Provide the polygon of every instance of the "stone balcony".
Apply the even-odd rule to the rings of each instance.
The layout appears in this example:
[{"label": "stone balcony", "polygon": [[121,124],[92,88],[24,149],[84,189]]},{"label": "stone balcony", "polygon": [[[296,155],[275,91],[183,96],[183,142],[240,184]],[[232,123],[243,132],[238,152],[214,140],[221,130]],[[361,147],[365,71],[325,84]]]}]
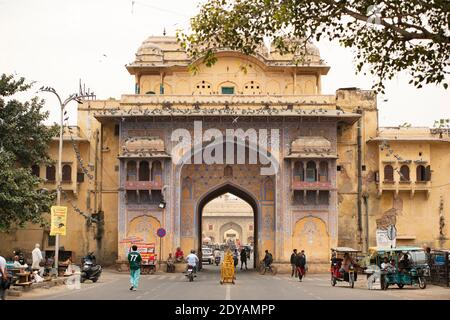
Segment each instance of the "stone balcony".
[{"label": "stone balcony", "polygon": [[125,181],[124,186],[125,190],[161,190],[162,188],[162,183],[157,181]]},{"label": "stone balcony", "polygon": [[[69,192],[73,193],[73,195],[77,196],[79,189],[79,183],[75,181],[62,181],[61,184],[62,191]],[[52,191],[57,189],[57,186],[56,181],[52,180],[45,180],[42,184],[42,188],[49,190],[53,190]]]},{"label": "stone balcony", "polygon": [[304,181],[292,181],[292,189],[295,190],[334,190],[333,186],[331,182],[332,181],[316,181],[312,182]]},{"label": "stone balcony", "polygon": [[361,115],[336,109],[336,95],[242,95],[238,94],[232,95],[150,95],[134,94],[132,95],[122,95],[119,105],[110,101],[97,101],[97,107],[90,108],[96,119],[101,122],[106,122],[130,118],[177,117],[217,116],[268,117],[299,117],[316,120],[320,118],[330,120],[341,121],[352,125],[359,119]]},{"label": "stone balcony", "polygon": [[378,183],[378,196],[381,197],[382,193],[386,191],[390,191],[394,192],[397,197],[399,192],[409,192],[412,199],[417,191],[422,192],[426,192],[427,199],[429,197],[431,190],[431,181],[407,181],[383,181],[380,183]]}]

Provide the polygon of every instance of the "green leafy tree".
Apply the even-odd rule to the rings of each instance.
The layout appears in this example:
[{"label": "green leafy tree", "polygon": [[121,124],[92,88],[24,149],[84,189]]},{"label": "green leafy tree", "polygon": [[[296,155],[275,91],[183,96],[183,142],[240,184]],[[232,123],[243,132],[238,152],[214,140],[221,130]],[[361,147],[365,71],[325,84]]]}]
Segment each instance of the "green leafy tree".
[{"label": "green leafy tree", "polygon": [[383,81],[391,78],[400,71],[408,72],[414,85],[419,88],[425,83],[441,84],[444,88],[448,88],[448,78],[450,59],[450,1],[446,0],[315,0],[311,1],[299,0],[209,0],[200,7],[199,13],[191,20],[191,32],[177,32],[178,39],[192,57],[197,58],[204,57],[205,63],[209,66],[215,62],[214,51],[219,48],[227,48],[240,51],[246,54],[254,54],[263,44],[265,38],[270,39],[275,47],[282,53],[296,53],[305,56],[307,52],[307,43],[313,40],[338,40],[342,46],[355,49],[356,70],[366,72],[366,67],[377,79],[373,89],[383,92]]},{"label": "green leafy tree", "polygon": [[39,184],[43,180],[33,175],[30,168],[35,164],[47,164],[51,162],[47,152],[50,140],[58,133],[58,126],[49,127],[44,125],[43,121],[48,118],[48,112],[41,112],[45,102],[35,97],[29,101],[23,103],[11,97],[15,94],[24,92],[31,88],[31,84],[26,83],[24,78],[16,79],[11,75],[1,74],[0,79],[0,231],[8,231],[14,227],[22,227],[28,222],[44,224],[43,213],[49,212],[55,197],[54,193],[39,190]]}]

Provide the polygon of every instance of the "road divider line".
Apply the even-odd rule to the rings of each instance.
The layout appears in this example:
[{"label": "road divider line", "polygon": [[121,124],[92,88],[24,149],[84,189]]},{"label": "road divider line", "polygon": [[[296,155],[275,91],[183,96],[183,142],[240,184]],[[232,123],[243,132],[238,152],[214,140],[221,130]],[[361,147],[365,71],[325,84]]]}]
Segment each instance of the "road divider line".
[{"label": "road divider line", "polygon": [[226,291],[225,300],[231,300],[231,285],[226,285]]}]

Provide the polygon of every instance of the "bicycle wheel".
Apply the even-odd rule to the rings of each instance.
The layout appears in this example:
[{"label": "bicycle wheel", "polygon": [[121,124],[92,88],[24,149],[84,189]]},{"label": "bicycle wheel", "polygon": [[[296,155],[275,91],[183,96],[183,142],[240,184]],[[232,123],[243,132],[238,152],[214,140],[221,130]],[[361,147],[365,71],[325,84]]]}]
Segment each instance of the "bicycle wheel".
[{"label": "bicycle wheel", "polygon": [[272,275],[276,275],[278,270],[277,271],[277,267],[273,266],[272,265],[271,270]]}]

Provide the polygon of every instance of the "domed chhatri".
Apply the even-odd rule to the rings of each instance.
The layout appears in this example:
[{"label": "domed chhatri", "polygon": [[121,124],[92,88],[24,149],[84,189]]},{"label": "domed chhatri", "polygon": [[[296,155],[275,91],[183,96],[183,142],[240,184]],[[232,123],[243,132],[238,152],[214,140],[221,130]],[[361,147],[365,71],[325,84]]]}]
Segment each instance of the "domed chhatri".
[{"label": "domed chhatri", "polygon": [[[163,66],[173,65],[186,66],[194,62],[181,47],[174,36],[151,36],[145,39],[136,52],[136,60],[130,66]],[[306,47],[300,49],[294,54],[281,54],[272,46],[269,51],[266,46],[261,46],[253,56],[258,58],[262,62],[267,65],[277,65],[281,64],[286,65],[298,64],[303,65],[325,65],[320,58],[319,49],[311,43],[307,43]],[[221,48],[216,50],[221,53],[233,51],[226,48]]]}]

